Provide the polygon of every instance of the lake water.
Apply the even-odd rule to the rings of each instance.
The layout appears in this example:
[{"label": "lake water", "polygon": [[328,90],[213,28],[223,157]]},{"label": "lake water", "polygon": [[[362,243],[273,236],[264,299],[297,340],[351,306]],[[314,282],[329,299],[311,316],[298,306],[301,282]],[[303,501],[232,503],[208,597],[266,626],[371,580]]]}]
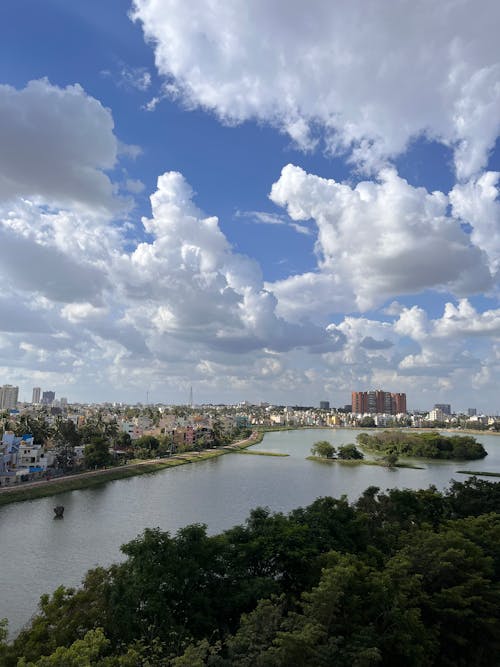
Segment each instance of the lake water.
[{"label": "lake water", "polygon": [[[386,469],[381,467],[329,465],[305,460],[313,443],[322,438],[337,446],[355,441],[358,430],[312,429],[269,433],[254,449],[289,453],[288,458],[230,454],[206,461],[165,470],[157,473],[106,483],[98,487],[0,507],[0,618],[8,617],[11,634],[15,634],[35,613],[40,594],[53,591],[59,584],[77,586],[87,570],[96,565],[107,565],[121,559],[120,545],[134,538],[146,527],[156,527],[173,532],[190,523],[205,523],[210,533],[215,533],[244,521],[251,509],[257,506],[267,506],[276,511],[286,511],[309,504],[319,496],[345,494],[354,501],[369,484],[384,488],[424,488],[432,484],[443,490],[451,479],[465,480],[467,476],[456,474],[459,469],[500,472],[500,436],[486,435],[476,436],[490,454],[485,459],[471,462],[418,462],[424,469]],[[65,505],[65,520],[54,521],[52,508],[57,504]]]}]

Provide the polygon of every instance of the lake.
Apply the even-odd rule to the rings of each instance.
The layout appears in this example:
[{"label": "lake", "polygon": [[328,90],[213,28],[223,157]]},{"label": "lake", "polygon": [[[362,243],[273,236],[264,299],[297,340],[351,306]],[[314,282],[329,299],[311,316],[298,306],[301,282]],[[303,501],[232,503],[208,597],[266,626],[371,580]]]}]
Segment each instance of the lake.
[{"label": "lake", "polygon": [[[305,460],[313,443],[325,439],[337,446],[355,441],[358,431],[345,429],[311,429],[266,433],[263,442],[252,449],[289,453],[288,458],[230,454],[206,461],[164,470],[160,472],[106,483],[101,486],[0,507],[0,618],[8,617],[12,636],[33,616],[41,593],[53,591],[60,584],[77,586],[88,569],[96,565],[108,565],[121,559],[120,545],[134,538],[146,527],[156,527],[173,532],[190,523],[205,523],[210,533],[216,533],[244,521],[251,509],[257,506],[267,506],[276,511],[287,511],[310,503],[319,496],[331,495],[337,497],[345,494],[354,501],[369,484],[385,488],[424,488],[432,484],[443,490],[452,478],[463,481],[468,476],[455,474],[458,469],[500,471],[500,436],[482,435],[476,437],[490,454],[485,459],[469,462],[415,462],[425,469],[387,469],[375,466],[344,466],[340,464],[324,464]],[[53,521],[53,508],[57,503],[65,506],[64,520]]]}]

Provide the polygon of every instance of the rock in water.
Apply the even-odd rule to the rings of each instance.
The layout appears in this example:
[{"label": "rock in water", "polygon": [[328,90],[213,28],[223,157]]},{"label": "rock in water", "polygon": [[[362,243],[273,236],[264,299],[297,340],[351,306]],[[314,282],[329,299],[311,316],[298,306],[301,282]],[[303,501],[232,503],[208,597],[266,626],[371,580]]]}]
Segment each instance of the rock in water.
[{"label": "rock in water", "polygon": [[54,519],[61,519],[63,518],[64,510],[64,506],[63,506],[60,505],[53,508],[55,515]]}]

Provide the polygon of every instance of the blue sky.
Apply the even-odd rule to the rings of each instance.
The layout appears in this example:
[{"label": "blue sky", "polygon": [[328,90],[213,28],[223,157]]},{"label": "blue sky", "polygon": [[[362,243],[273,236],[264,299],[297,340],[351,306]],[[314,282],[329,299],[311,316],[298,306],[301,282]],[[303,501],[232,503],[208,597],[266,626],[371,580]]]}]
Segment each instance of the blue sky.
[{"label": "blue sky", "polygon": [[26,399],[35,385],[75,400],[145,401],[186,402],[191,384],[198,402],[265,401],[290,404],[348,403],[351,390],[377,388],[407,392],[409,407],[426,409],[438,401],[498,413],[500,313],[497,288],[500,263],[500,207],[498,193],[500,113],[500,60],[494,28],[500,8],[489,1],[479,17],[472,2],[415,3],[404,11],[399,3],[349,3],[302,2],[139,0],[126,2],[6,0],[0,9],[0,216],[3,325],[0,332],[0,366],[5,383],[19,384]]}]

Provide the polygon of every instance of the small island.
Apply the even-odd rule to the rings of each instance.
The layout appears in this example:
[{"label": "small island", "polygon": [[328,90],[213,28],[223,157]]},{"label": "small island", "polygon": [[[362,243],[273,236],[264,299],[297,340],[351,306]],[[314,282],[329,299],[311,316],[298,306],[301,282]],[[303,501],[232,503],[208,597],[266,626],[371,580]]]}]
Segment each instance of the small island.
[{"label": "small island", "polygon": [[455,435],[449,436],[438,433],[418,433],[386,430],[380,433],[362,433],[357,436],[357,444],[365,450],[384,456],[391,455],[407,457],[448,460],[452,459],[461,460],[471,460],[484,458],[488,454],[483,446],[473,436],[461,436]]}]

